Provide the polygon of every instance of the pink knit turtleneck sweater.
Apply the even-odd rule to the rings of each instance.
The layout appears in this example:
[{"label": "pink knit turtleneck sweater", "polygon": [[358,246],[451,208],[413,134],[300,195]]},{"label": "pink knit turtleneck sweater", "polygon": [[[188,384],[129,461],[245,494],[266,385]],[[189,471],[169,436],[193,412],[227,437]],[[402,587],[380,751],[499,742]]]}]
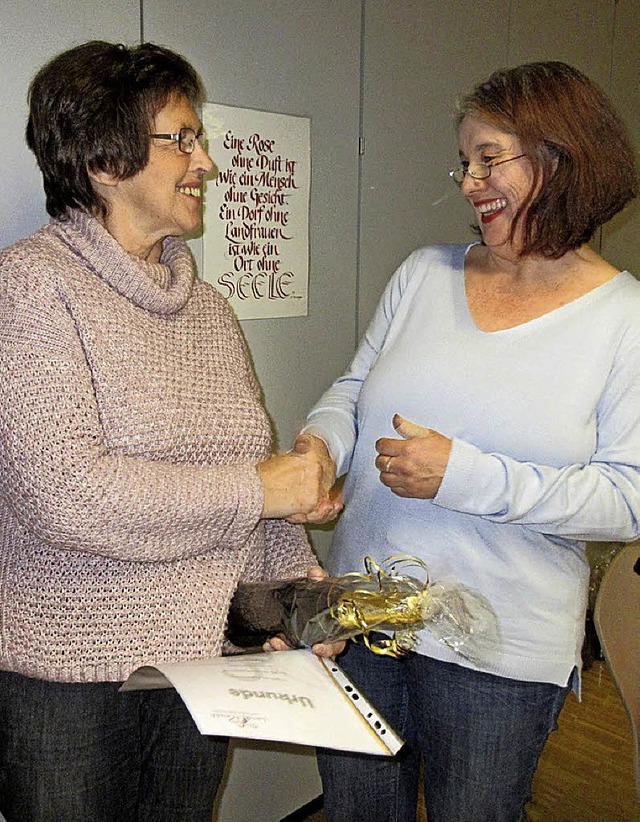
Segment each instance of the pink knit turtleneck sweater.
[{"label": "pink knit turtleneck sweater", "polygon": [[270,428],[236,319],[224,299],[212,288],[196,279],[187,245],[177,238],[166,239],[160,264],[149,264],[127,254],[95,220],[74,210],[66,221],[56,221],[0,253],[0,668],[40,678],[64,681],[120,681],[136,666],[219,655],[228,605],[238,579],[276,578],[302,574],[314,560],[302,528],[279,521],[259,521],[263,492],[254,465],[271,452]]}]

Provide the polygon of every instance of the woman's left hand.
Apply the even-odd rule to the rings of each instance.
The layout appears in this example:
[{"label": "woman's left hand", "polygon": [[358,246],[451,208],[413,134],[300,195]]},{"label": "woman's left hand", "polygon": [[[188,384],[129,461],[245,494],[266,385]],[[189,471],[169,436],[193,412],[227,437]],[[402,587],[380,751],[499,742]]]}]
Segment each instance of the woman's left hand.
[{"label": "woman's left hand", "polygon": [[[320,642],[313,645],[312,650],[316,656],[333,659],[344,651],[346,645],[345,641],[340,640],[333,642]],[[308,569],[307,576],[310,580],[320,581],[328,576],[326,572],[319,566],[313,566]]]},{"label": "woman's left hand", "polygon": [[[343,651],[346,645],[344,641],[317,643],[312,646],[313,653],[318,656],[333,659]],[[291,650],[293,646],[281,635],[272,637],[264,643],[262,647],[263,651],[280,651]],[[311,566],[307,571],[307,578],[312,581],[320,581],[328,576],[326,572],[319,566]]]},{"label": "woman's left hand", "polygon": [[376,443],[377,456],[374,464],[380,472],[380,481],[398,496],[412,498],[430,499],[436,496],[446,469],[451,449],[452,441],[437,431],[418,425],[396,414],[393,419],[394,428],[404,439],[381,438]]}]

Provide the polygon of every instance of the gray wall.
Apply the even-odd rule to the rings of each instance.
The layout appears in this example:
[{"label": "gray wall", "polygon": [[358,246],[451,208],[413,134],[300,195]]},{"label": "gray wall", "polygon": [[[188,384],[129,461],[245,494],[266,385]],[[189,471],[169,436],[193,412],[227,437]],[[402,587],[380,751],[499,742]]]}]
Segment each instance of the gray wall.
[{"label": "gray wall", "polygon": [[[69,46],[93,38],[130,42],[146,38],[182,51],[203,75],[209,101],[310,117],[312,138],[309,315],[303,318],[246,321],[243,326],[279,439],[285,448],[317,396],[346,365],[391,272],[413,248],[427,243],[470,239],[469,214],[445,172],[458,156],[450,118],[456,95],[496,67],[534,59],[561,59],[576,64],[606,88],[625,114],[639,149],[640,0],[497,0],[488,7],[466,0],[197,0],[178,6],[169,0],[37,0],[26,9],[4,1],[0,10],[0,138],[4,153],[2,176],[0,246],[33,231],[45,218],[39,175],[23,141],[26,87],[32,74],[48,57]],[[228,784],[217,817],[235,821],[277,820],[320,792],[313,756],[296,750],[246,744],[236,746]],[[640,273],[640,203],[605,227],[601,240],[603,253],[617,265]],[[325,552],[330,534],[315,528],[311,533],[319,553]],[[202,259],[201,241],[191,241],[197,261]],[[364,154],[359,154],[359,136],[366,138]]]},{"label": "gray wall", "polygon": [[0,193],[0,247],[30,233],[46,220],[41,181],[35,162],[25,145],[23,135],[26,122],[26,91],[31,76],[45,61],[66,47],[91,39],[100,39],[133,42],[140,36],[139,0],[110,0],[106,3],[95,0],[40,0],[28,6],[2,0],[0,7],[0,100],[2,115],[0,119],[0,144],[6,153],[2,165]]}]

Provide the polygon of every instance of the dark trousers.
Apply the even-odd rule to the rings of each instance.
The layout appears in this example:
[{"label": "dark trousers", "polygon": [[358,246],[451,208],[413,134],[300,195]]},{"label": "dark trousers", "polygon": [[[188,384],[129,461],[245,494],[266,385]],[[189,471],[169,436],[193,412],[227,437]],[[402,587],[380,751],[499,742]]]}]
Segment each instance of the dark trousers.
[{"label": "dark trousers", "polygon": [[228,739],[201,735],[175,689],[118,693],[120,683],[54,683],[0,671],[0,810],[8,822],[211,822],[213,802],[224,773]]},{"label": "dark trousers", "polygon": [[407,742],[395,758],[319,750],[318,760],[324,793],[324,808],[328,822],[415,822],[421,760],[424,767],[424,791],[429,822],[520,822],[538,759],[550,732],[556,727],[557,718],[569,689],[546,683],[525,682],[503,678],[412,653],[400,660],[376,656],[363,646],[351,644],[338,662],[353,682]]}]

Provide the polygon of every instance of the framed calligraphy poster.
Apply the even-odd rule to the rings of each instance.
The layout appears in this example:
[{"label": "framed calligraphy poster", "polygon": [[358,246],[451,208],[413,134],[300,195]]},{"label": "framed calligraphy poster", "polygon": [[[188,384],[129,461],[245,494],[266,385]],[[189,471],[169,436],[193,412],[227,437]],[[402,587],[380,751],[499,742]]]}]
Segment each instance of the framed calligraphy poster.
[{"label": "framed calligraphy poster", "polygon": [[212,284],[228,299],[240,319],[306,316],[308,301],[310,158],[310,119],[208,103],[203,106],[203,123],[207,136],[207,150],[219,170],[217,178],[207,180],[204,213],[204,279]]}]

